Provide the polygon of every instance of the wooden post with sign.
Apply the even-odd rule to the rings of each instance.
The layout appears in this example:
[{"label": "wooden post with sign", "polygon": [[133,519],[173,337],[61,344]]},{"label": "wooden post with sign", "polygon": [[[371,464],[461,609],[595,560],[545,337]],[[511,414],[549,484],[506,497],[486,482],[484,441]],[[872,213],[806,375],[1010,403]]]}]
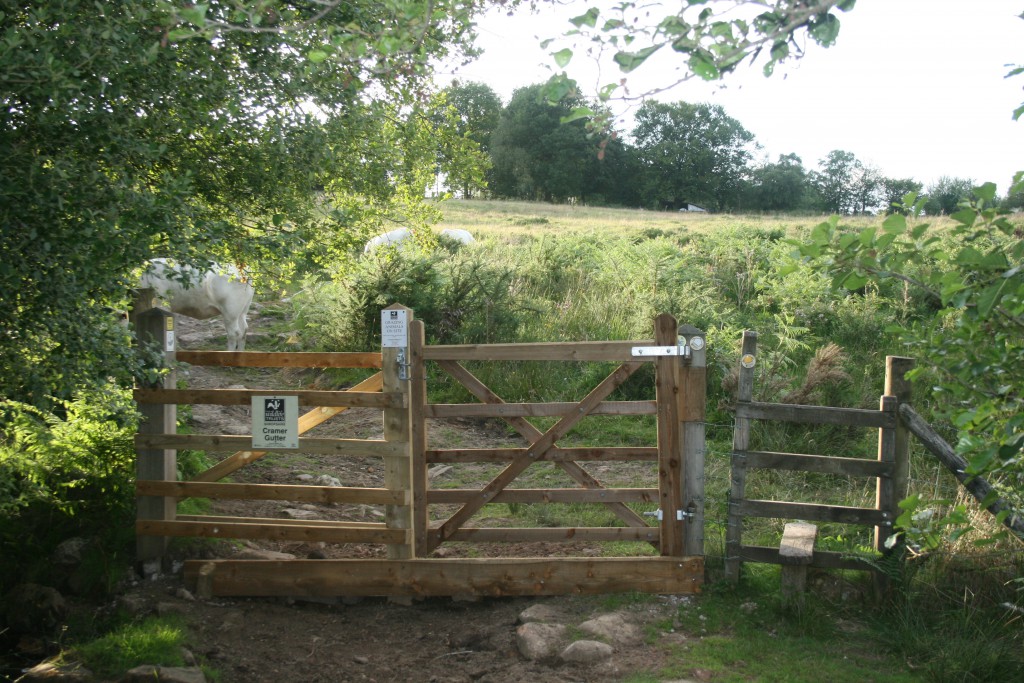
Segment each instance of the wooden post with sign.
[{"label": "wooden post with sign", "polygon": [[[136,324],[137,338],[140,345],[159,344],[171,370],[150,388],[174,389],[176,384],[176,374],[173,369],[174,355],[174,315],[160,308],[150,308],[136,314]],[[136,459],[136,477],[138,481],[175,481],[177,477],[176,449],[138,449]],[[175,434],[176,430],[176,404],[139,404],[141,419],[139,433],[145,435]],[[137,520],[173,521],[176,514],[176,499],[172,497],[138,496],[137,501]],[[138,534],[136,545],[137,559],[148,573],[152,573],[153,569],[147,569],[151,562],[162,560],[167,550],[168,538]]]},{"label": "wooden post with sign", "polygon": [[[410,383],[409,376],[410,361],[409,324],[413,318],[413,311],[399,304],[394,304],[381,311],[382,329],[382,359],[383,391],[387,393],[401,393],[405,398],[402,407],[383,409],[384,440],[404,443],[405,447],[400,455],[384,457],[385,487],[392,490],[411,490],[411,456],[409,402]],[[408,503],[401,505],[387,505],[385,519],[388,529],[407,530],[408,536],[405,544],[388,544],[387,554],[389,559],[410,559],[413,555],[412,533],[412,506]]]}]

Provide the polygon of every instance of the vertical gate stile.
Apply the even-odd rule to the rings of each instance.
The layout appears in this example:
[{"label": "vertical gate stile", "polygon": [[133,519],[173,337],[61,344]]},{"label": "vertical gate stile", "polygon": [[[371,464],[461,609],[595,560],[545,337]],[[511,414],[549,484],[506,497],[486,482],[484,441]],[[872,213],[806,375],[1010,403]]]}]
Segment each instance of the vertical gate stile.
[{"label": "vertical gate stile", "polygon": [[742,404],[751,402],[753,397],[753,385],[756,360],[757,332],[747,330],[743,334],[737,393],[737,408],[735,421],[731,459],[731,485],[728,506],[728,513],[726,533],[725,568],[726,579],[734,583],[739,580],[742,557],[742,518],[739,507],[745,496],[745,482],[746,476],[745,453],[750,447],[750,418],[739,417],[739,408]]},{"label": "vertical gate stile", "polygon": [[[661,516],[660,551],[663,556],[681,556],[683,552],[683,524],[679,516],[682,509],[682,494],[683,480],[679,415],[679,358],[674,356],[659,356],[655,362],[656,376],[659,492]],[[676,319],[669,314],[660,314],[655,321],[655,346],[673,346],[677,344]]]},{"label": "vertical gate stile", "polygon": [[418,320],[410,321],[409,355],[410,359],[410,389],[409,396],[410,432],[409,437],[412,461],[411,494],[413,534],[412,557],[425,557],[429,552],[427,541],[429,519],[427,511],[427,465],[426,461],[427,435],[425,414],[427,398],[426,371],[424,359],[425,333],[424,323]]},{"label": "vertical gate stile", "polygon": [[[408,343],[406,339],[406,347],[382,347],[383,392],[388,393],[401,393],[405,395],[405,407],[383,409],[384,440],[404,444],[401,455],[384,457],[385,487],[392,490],[410,491],[411,470],[409,398],[409,382],[400,378],[400,363],[407,363]],[[412,534],[411,516],[413,507],[407,499],[404,505],[387,505],[385,519],[388,529],[402,529]],[[408,559],[412,557],[411,539],[407,538],[405,544],[388,544],[387,553],[389,559]],[[412,310],[394,303],[383,310],[388,311],[407,311],[408,319],[412,320]]]},{"label": "vertical gate stile", "polygon": [[[174,315],[160,308],[149,308],[136,316],[137,336],[140,345],[157,342],[163,350],[167,366],[173,368],[151,388],[175,389],[176,385],[176,374],[173,369],[175,357],[173,342]],[[173,449],[146,449],[138,448],[136,463],[136,481],[177,481],[176,457],[177,451]],[[152,435],[174,434],[176,430],[176,404],[164,404],[144,403],[137,405],[142,416],[138,433]],[[176,514],[176,501],[175,497],[139,496],[137,500],[137,526],[144,521],[174,521]],[[137,533],[136,548],[137,561],[145,564],[154,561],[162,561],[168,546],[168,538]]]},{"label": "vertical gate stile", "polygon": [[[887,525],[875,526],[874,541],[874,549],[878,552],[885,552],[887,538],[892,534],[892,524],[895,520],[898,499],[895,497],[894,476],[878,476],[876,487],[876,508],[887,516]],[[879,429],[877,461],[891,464],[895,469],[896,459],[896,429],[883,427]],[[894,417],[897,417],[897,399],[893,396],[883,395],[880,400],[880,410]]]},{"label": "vertical gate stile", "polygon": [[[681,366],[681,410],[679,418],[682,423],[683,501],[687,514],[684,529],[684,555],[691,556],[704,556],[704,521],[705,499],[704,495],[706,392],[706,348],[704,332],[687,326],[679,331],[687,335],[687,344],[690,350],[689,364]],[[701,344],[694,343],[699,337]]]},{"label": "vertical gate stile", "polygon": [[[898,502],[908,495],[910,461],[909,454],[909,442],[910,432],[902,420],[896,419],[896,426],[891,430],[879,429],[879,460],[892,461],[894,470],[888,481],[884,478],[878,478],[876,498],[877,505],[882,512],[887,514],[888,527],[876,527],[875,540],[875,550],[884,553],[893,551],[885,545],[899,512]],[[890,410],[898,418],[899,404],[911,402],[911,383],[904,375],[915,367],[915,360],[907,357],[886,356],[885,393],[881,400],[881,410]],[[887,588],[885,577],[880,573],[876,573],[876,589],[884,592]]]}]

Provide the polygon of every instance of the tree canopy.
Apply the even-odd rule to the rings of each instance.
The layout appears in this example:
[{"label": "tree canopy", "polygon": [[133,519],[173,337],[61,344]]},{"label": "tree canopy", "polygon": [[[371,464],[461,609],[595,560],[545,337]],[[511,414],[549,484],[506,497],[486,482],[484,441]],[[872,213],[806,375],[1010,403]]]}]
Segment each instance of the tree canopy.
[{"label": "tree canopy", "polygon": [[41,404],[51,396],[66,397],[80,384],[129,369],[124,340],[104,306],[122,306],[138,266],[154,254],[199,261],[215,259],[242,264],[265,282],[304,264],[328,265],[365,231],[393,217],[416,223],[426,218],[420,201],[444,132],[424,112],[430,105],[430,61],[470,52],[475,2],[240,2],[224,0],[186,6],[161,0],[18,2],[0,1],[0,175],[0,342],[0,394]]}]

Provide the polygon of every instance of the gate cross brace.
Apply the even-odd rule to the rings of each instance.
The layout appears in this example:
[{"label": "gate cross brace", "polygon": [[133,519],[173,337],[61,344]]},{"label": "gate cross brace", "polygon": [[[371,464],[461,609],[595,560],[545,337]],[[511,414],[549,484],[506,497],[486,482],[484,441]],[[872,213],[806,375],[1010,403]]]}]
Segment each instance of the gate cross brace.
[{"label": "gate cross brace", "polygon": [[[639,362],[625,362],[613,372],[577,404],[577,408],[531,442],[527,453],[518,456],[498,475],[481,489],[480,495],[477,499],[467,503],[438,528],[429,545],[427,553],[449,537],[485,504],[510,483],[532,463],[543,459],[549,449],[613,391],[624,382],[643,365]],[[504,402],[457,363],[450,361],[439,361],[442,367],[458,379],[472,377],[478,389],[483,388],[487,394],[481,399],[491,403]],[[509,422],[520,420],[531,428],[526,432],[532,436],[540,432],[522,418],[512,418]],[[590,478],[577,464],[571,463],[577,468]],[[641,517],[639,525],[646,526]],[[519,430],[521,426],[512,425]],[[473,388],[466,386],[472,392]]]},{"label": "gate cross brace", "polygon": [[[455,361],[438,361],[440,366],[459,382],[478,399],[487,404],[500,404],[505,402],[477,378]],[[574,461],[556,461],[556,464],[583,488],[594,489],[604,488],[599,481],[592,476],[582,467]],[[523,417],[504,417],[503,419],[512,427],[528,442],[532,445],[542,437],[543,433]],[[630,527],[648,526],[643,518],[625,504],[618,502],[605,502],[606,507]],[[652,546],[659,547],[659,542],[652,542]]]}]

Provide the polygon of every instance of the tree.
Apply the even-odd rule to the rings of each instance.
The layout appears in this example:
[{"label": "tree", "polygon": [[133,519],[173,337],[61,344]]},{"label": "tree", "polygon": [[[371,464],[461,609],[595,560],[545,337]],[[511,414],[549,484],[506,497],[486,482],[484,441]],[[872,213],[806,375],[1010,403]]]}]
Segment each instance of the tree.
[{"label": "tree", "polygon": [[942,176],[934,183],[928,187],[923,208],[926,215],[949,215],[955,212],[961,201],[970,199],[974,183],[971,179]]},{"label": "tree", "polygon": [[808,178],[800,157],[795,154],[781,155],[776,163],[766,163],[752,172],[752,186],[753,196],[751,200],[752,209],[763,211],[795,211],[806,208]]},{"label": "tree", "polygon": [[329,263],[359,238],[359,227],[383,221],[384,206],[422,220],[423,160],[435,152],[423,140],[446,133],[425,128],[419,112],[428,98],[429,63],[468,50],[475,2],[442,1],[314,3],[219,0],[192,5],[154,0],[95,3],[84,0],[58,0],[46,3],[0,2],[0,227],[0,395],[45,405],[51,396],[68,398],[79,385],[121,375],[131,367],[123,334],[103,307],[123,305],[136,268],[153,254],[200,262],[215,259],[242,263],[265,279],[303,263]]},{"label": "tree", "polygon": [[904,199],[908,194],[920,195],[923,188],[922,184],[910,178],[899,179],[887,177],[882,177],[881,198],[885,214],[900,213],[905,212]]},{"label": "tree", "polygon": [[[462,83],[456,81],[444,91],[447,104],[452,108],[455,129],[460,138],[470,141],[485,155],[489,155],[491,146],[491,138],[501,116],[502,104],[500,97],[486,84],[470,82]],[[482,189],[482,183],[460,173],[460,168],[452,168],[449,174],[449,185],[461,188],[464,198],[470,198],[475,191]]]},{"label": "tree", "polygon": [[489,183],[490,190],[498,197],[552,201],[565,201],[571,198],[586,202],[593,194],[600,192],[600,185],[595,181],[602,176],[598,142],[590,137],[583,120],[562,122],[579,102],[569,98],[552,104],[542,96],[543,86],[538,84],[516,90],[502,114],[492,137],[491,146],[493,169]]},{"label": "tree", "polygon": [[819,170],[811,174],[811,181],[820,196],[826,211],[837,214],[852,214],[858,206],[857,181],[861,174],[862,166],[853,153],[841,150],[833,150],[823,159],[819,161]]},{"label": "tree", "polygon": [[720,105],[679,103],[669,104],[647,101],[638,110],[632,135],[643,170],[641,195],[643,203],[648,206],[680,208],[687,203],[699,204],[708,208],[722,209],[734,207],[738,203],[741,184],[751,155],[748,147],[754,137],[737,121],[729,117]]}]

